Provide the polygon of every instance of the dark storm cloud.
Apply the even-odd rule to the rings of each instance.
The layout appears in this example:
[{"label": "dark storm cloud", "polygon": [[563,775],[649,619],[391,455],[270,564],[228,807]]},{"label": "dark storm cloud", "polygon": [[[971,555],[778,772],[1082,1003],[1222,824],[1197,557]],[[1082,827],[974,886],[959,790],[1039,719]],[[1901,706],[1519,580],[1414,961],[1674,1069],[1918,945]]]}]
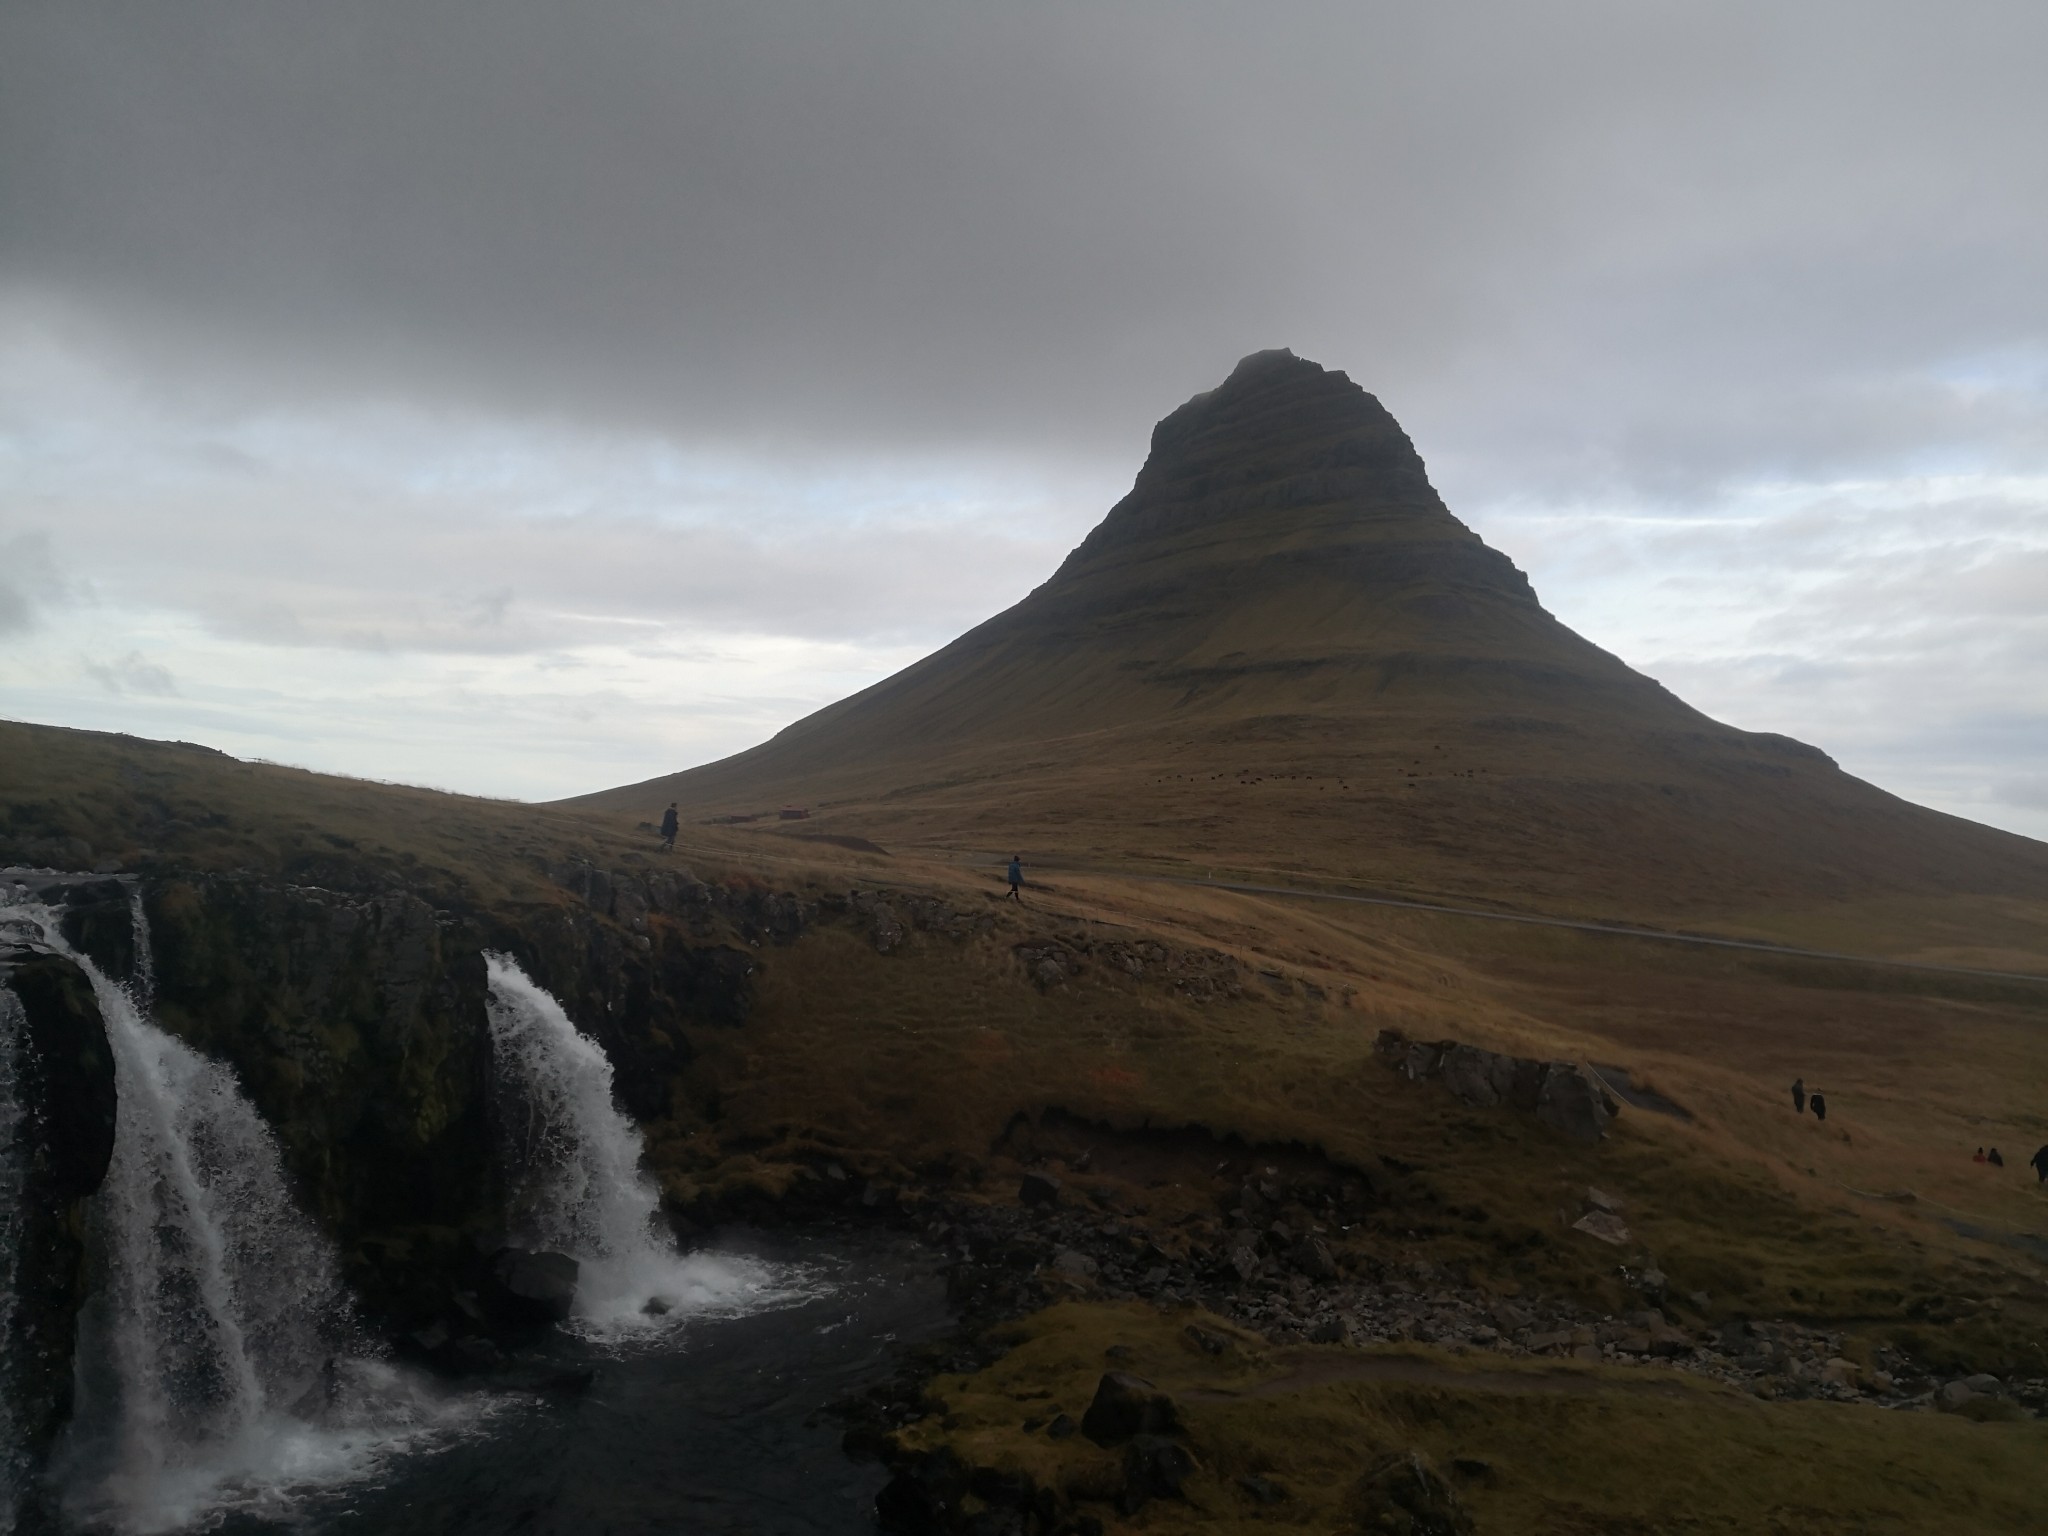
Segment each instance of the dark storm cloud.
[{"label": "dark storm cloud", "polygon": [[1028,591],[1130,481],[1151,423],[1253,349],[1280,344],[1352,373],[1409,427],[1452,507],[1526,567],[1558,614],[1732,722],[1808,736],[1894,786],[1971,814],[2042,806],[2048,594],[2048,6],[2039,1],[1434,0],[1430,3],[681,3],[677,0],[10,0],[0,7],[0,709],[113,729],[317,742],[324,766],[558,794],[727,752],[898,665]]},{"label": "dark storm cloud", "polygon": [[2048,11],[2033,0],[1956,7],[1863,0],[1800,4],[1076,5],[347,3],[17,4],[0,25],[0,250],[10,282],[74,306],[167,373],[229,389],[405,395],[624,422],[698,439],[776,444],[1002,444],[1134,456],[1145,425],[1252,347],[1288,343],[1375,388],[1472,493],[1642,486],[1678,493],[1755,473],[1813,473],[1965,443],[1982,453],[2042,457],[2038,418],[1940,373],[2048,345],[2048,132],[2038,87]]}]

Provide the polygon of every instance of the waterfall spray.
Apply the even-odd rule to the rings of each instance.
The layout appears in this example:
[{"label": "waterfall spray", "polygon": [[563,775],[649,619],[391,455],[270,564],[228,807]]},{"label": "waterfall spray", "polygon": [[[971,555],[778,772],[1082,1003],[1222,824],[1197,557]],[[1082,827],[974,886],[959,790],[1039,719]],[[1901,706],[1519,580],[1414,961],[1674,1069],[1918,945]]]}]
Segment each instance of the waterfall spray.
[{"label": "waterfall spray", "polygon": [[688,1316],[751,1310],[785,1295],[762,1264],[728,1255],[679,1255],[660,1223],[658,1190],[639,1164],[643,1146],[638,1131],[612,1102],[613,1067],[596,1043],[579,1033],[558,1002],[505,955],[487,954],[490,1024],[497,1069],[506,1102],[502,1114],[507,1166],[514,1192],[510,1221],[515,1239],[528,1246],[562,1252],[579,1260],[580,1272],[575,1317],[589,1333],[615,1334],[655,1328]]},{"label": "waterfall spray", "polygon": [[137,1532],[176,1530],[228,1505],[273,1508],[291,1492],[354,1477],[437,1417],[387,1365],[365,1358],[331,1249],[292,1203],[275,1139],[228,1071],[160,1030],[139,1007],[150,973],[146,928],[140,928],[135,987],[120,987],[65,941],[56,914],[36,904],[0,910],[0,922],[22,924],[81,968],[91,983],[114,1057],[117,1110],[113,1162],[88,1214],[88,1257],[94,1288],[79,1318],[74,1415],[53,1468],[70,1514],[88,1525]]}]

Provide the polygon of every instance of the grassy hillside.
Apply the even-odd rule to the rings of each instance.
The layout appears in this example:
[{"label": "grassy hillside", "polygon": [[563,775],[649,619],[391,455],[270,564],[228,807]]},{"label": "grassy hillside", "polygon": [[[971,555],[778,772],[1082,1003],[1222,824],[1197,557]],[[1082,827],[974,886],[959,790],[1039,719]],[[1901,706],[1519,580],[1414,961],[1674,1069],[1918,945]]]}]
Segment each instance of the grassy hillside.
[{"label": "grassy hillside", "polygon": [[821,828],[928,852],[1006,853],[1134,868],[1357,881],[1381,889],[1610,916],[1680,919],[1893,896],[1987,895],[2048,902],[2048,847],[1907,804],[1845,774],[1812,747],[1715,723],[1550,617],[1520,572],[1449,514],[1393,417],[1348,379],[1283,353],[1263,353],[1160,423],[1134,489],[1041,588],[930,658],[726,761],[571,802],[639,817],[675,798],[693,820],[805,805]]},{"label": "grassy hillside", "polygon": [[[731,1211],[815,1186],[828,1163],[887,1187],[1003,1204],[1028,1165],[1059,1169],[1169,1250],[1216,1238],[1247,1162],[1351,1169],[1375,1189],[1371,1216],[1330,1240],[1340,1253],[1396,1271],[1426,1263],[1486,1296],[1568,1298],[1600,1310],[1636,1306],[1623,1268],[1660,1267],[1686,1325],[1791,1317],[1841,1331],[1852,1353],[1899,1348],[1936,1367],[2048,1373],[2048,1202],[2021,1163],[2048,1135],[2048,987],[1532,928],[1408,911],[1242,894],[1093,870],[1038,873],[1021,910],[1001,901],[996,869],[815,840],[814,823],[688,830],[675,858],[705,877],[841,905],[797,941],[760,948],[747,1022],[699,1025],[647,1134],[652,1165],[680,1208]],[[1382,1447],[1487,1461],[1499,1478],[1462,1489],[1482,1528],[1541,1531],[1748,1530],[2024,1530],[2041,1449],[2038,1424],[1911,1419],[1830,1403],[1766,1405],[1690,1381],[1657,1392],[1592,1365],[1499,1366],[1425,1351],[1421,1378],[1373,1376],[1375,1352],[1328,1348],[1341,1370],[1255,1344],[1224,1361],[1187,1357],[1177,1316],[1080,1302],[1026,1324],[1018,1351],[988,1374],[934,1384],[949,1410],[920,1428],[981,1460],[1085,1477],[1086,1447],[1053,1452],[1017,1427],[1048,1400],[1082,1406],[1110,1342],[1185,1395],[1202,1472],[1191,1505],[1150,1505],[1138,1524],[1161,1530],[1341,1519],[1360,1466]],[[619,870],[662,866],[651,837],[620,816],[483,801],[247,764],[189,747],[23,726],[0,727],[0,860],[52,854],[68,839],[147,871],[241,867],[292,881],[405,886],[517,922],[569,900],[544,868],[571,857]],[[1435,1083],[1409,1083],[1373,1057],[1373,1039],[1386,1027],[1524,1054],[1594,1061],[1690,1117],[1627,1109],[1601,1144],[1568,1143],[1525,1114],[1465,1108]],[[2037,955],[2035,909],[2006,900],[1975,912],[1903,900],[1743,918],[1754,932],[1939,955]],[[1618,1251],[1568,1227],[1591,1185],[1626,1202],[1631,1237]],[[1826,1125],[1791,1113],[1784,1086],[1800,1074],[1835,1106]],[[1270,1510],[1242,1496],[1239,1475],[1267,1476],[1293,1492]],[[900,920],[900,938],[878,944],[877,901]],[[1035,959],[1053,949],[1081,958],[1048,977]],[[1969,1161],[1983,1143],[2006,1150],[2005,1170]]]}]

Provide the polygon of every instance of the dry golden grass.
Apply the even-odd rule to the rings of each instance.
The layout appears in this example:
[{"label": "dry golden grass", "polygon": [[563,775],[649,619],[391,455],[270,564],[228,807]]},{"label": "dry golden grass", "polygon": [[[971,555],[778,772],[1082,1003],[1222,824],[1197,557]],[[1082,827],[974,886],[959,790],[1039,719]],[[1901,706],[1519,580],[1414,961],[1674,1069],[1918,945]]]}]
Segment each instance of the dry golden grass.
[{"label": "dry golden grass", "polygon": [[[1017,1327],[1014,1350],[976,1376],[940,1378],[932,1387],[948,1412],[907,1432],[912,1445],[952,1441],[976,1464],[1028,1472],[1038,1483],[1082,1494],[1115,1484],[1116,1456],[1077,1436],[1061,1442],[1021,1427],[1064,1410],[1078,1420],[1104,1368],[1133,1369],[1175,1394],[1199,1468],[1182,1501],[1152,1502],[1129,1524],[1153,1533],[1350,1528],[1350,1491],[1377,1453],[1420,1449],[1452,1480],[1480,1530],[1530,1536],[1635,1536],[1645,1532],[1858,1533],[1993,1536],[2037,1532],[2048,1501],[2048,1423],[1993,1424],[1819,1404],[1765,1404],[1672,1372],[1453,1356],[1417,1348],[1369,1353],[1305,1347],[1278,1352],[1210,1317],[1127,1306],[1061,1304]],[[1236,1342],[1217,1358],[1190,1348],[1181,1331],[1191,1320]],[[1260,1505],[1237,1479],[1258,1475],[1287,1490],[1284,1502]],[[1491,1475],[1458,1477],[1455,1458],[1487,1462]]]},{"label": "dry golden grass", "polygon": [[[1011,1118],[1056,1108],[1109,1126],[1201,1126],[1221,1135],[1313,1145],[1360,1167],[1390,1156],[1418,1170],[1404,1224],[1375,1240],[1467,1264],[1505,1286],[1610,1295],[1616,1254],[1564,1231],[1556,1216],[1590,1182],[1626,1195],[1638,1240],[1682,1289],[1709,1291],[1716,1309],[1848,1317],[1882,1329],[1920,1328],[1928,1350],[1981,1361],[2032,1359],[2042,1345],[2040,1260],[2001,1238],[2041,1233],[2047,1204],[2023,1162],[2047,1135],[2048,999],[2039,988],[1503,925],[1381,908],[1246,895],[1098,872],[1034,869],[1027,910],[996,905],[1000,867],[799,840],[806,825],[687,830],[677,856],[707,877],[824,894],[857,885],[931,893],[997,916],[993,933],[964,943],[921,933],[887,956],[845,922],[764,953],[757,1008],[743,1030],[695,1030],[696,1063],[674,1084],[675,1116],[648,1129],[662,1173],[679,1197],[732,1177],[776,1184],[815,1146],[881,1171],[978,1161],[998,1183],[1015,1171],[994,1148]],[[630,819],[340,780],[119,738],[1,726],[0,823],[12,837],[83,836],[122,857],[169,866],[248,867],[302,880],[397,879],[451,901],[506,910],[565,899],[543,874],[545,861],[578,855],[618,869],[660,858]],[[1625,1066],[1697,1116],[1690,1124],[1630,1110],[1600,1148],[1573,1148],[1512,1113],[1465,1111],[1433,1085],[1407,1085],[1371,1059],[1382,1028]],[[1016,943],[1068,932],[1155,938],[1174,948],[1213,947],[1324,990],[1199,1003],[1101,968],[1042,993],[1014,956]],[[1793,1117],[1784,1092],[1794,1074],[1831,1095],[1828,1125]],[[1777,931],[1787,937],[1854,937],[1808,906]],[[1915,909],[1887,908],[1880,947],[1909,948]],[[1907,1314],[1946,1292],[2003,1306],[1942,1309],[1939,1327]],[[2002,1147],[2004,1171],[1969,1162],[1978,1144]],[[1911,1205],[1865,1198],[1906,1189]]]}]

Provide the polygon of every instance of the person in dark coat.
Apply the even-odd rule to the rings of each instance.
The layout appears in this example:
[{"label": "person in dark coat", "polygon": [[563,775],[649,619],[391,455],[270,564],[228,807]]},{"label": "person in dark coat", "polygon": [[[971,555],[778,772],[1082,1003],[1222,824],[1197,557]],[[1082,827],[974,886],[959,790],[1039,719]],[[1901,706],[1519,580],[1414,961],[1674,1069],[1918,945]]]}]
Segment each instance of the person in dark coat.
[{"label": "person in dark coat", "polygon": [[679,821],[676,803],[671,802],[663,815],[660,826],[662,849],[673,852],[674,844],[678,831]]},{"label": "person in dark coat", "polygon": [[1796,1078],[1791,1088],[1791,1093],[1796,1113],[1804,1113],[1806,1106],[1806,1093],[1803,1083],[1803,1078]]},{"label": "person in dark coat", "polygon": [[2037,1182],[2048,1183],[2048,1145],[2044,1145],[2032,1158],[2030,1165],[2037,1170]]},{"label": "person in dark coat", "polygon": [[1006,899],[1017,902],[1021,905],[1021,888],[1023,881],[1021,855],[1013,855],[1007,869],[1008,893]]},{"label": "person in dark coat", "polygon": [[1826,1117],[1826,1105],[1824,1097],[1820,1092],[1814,1092],[1809,1097],[1809,1104],[1817,1119],[1824,1121]]},{"label": "person in dark coat", "polygon": [[2004,1167],[2004,1160],[1995,1145],[1989,1151],[1987,1158],[1988,1163],[1995,1166]]}]

